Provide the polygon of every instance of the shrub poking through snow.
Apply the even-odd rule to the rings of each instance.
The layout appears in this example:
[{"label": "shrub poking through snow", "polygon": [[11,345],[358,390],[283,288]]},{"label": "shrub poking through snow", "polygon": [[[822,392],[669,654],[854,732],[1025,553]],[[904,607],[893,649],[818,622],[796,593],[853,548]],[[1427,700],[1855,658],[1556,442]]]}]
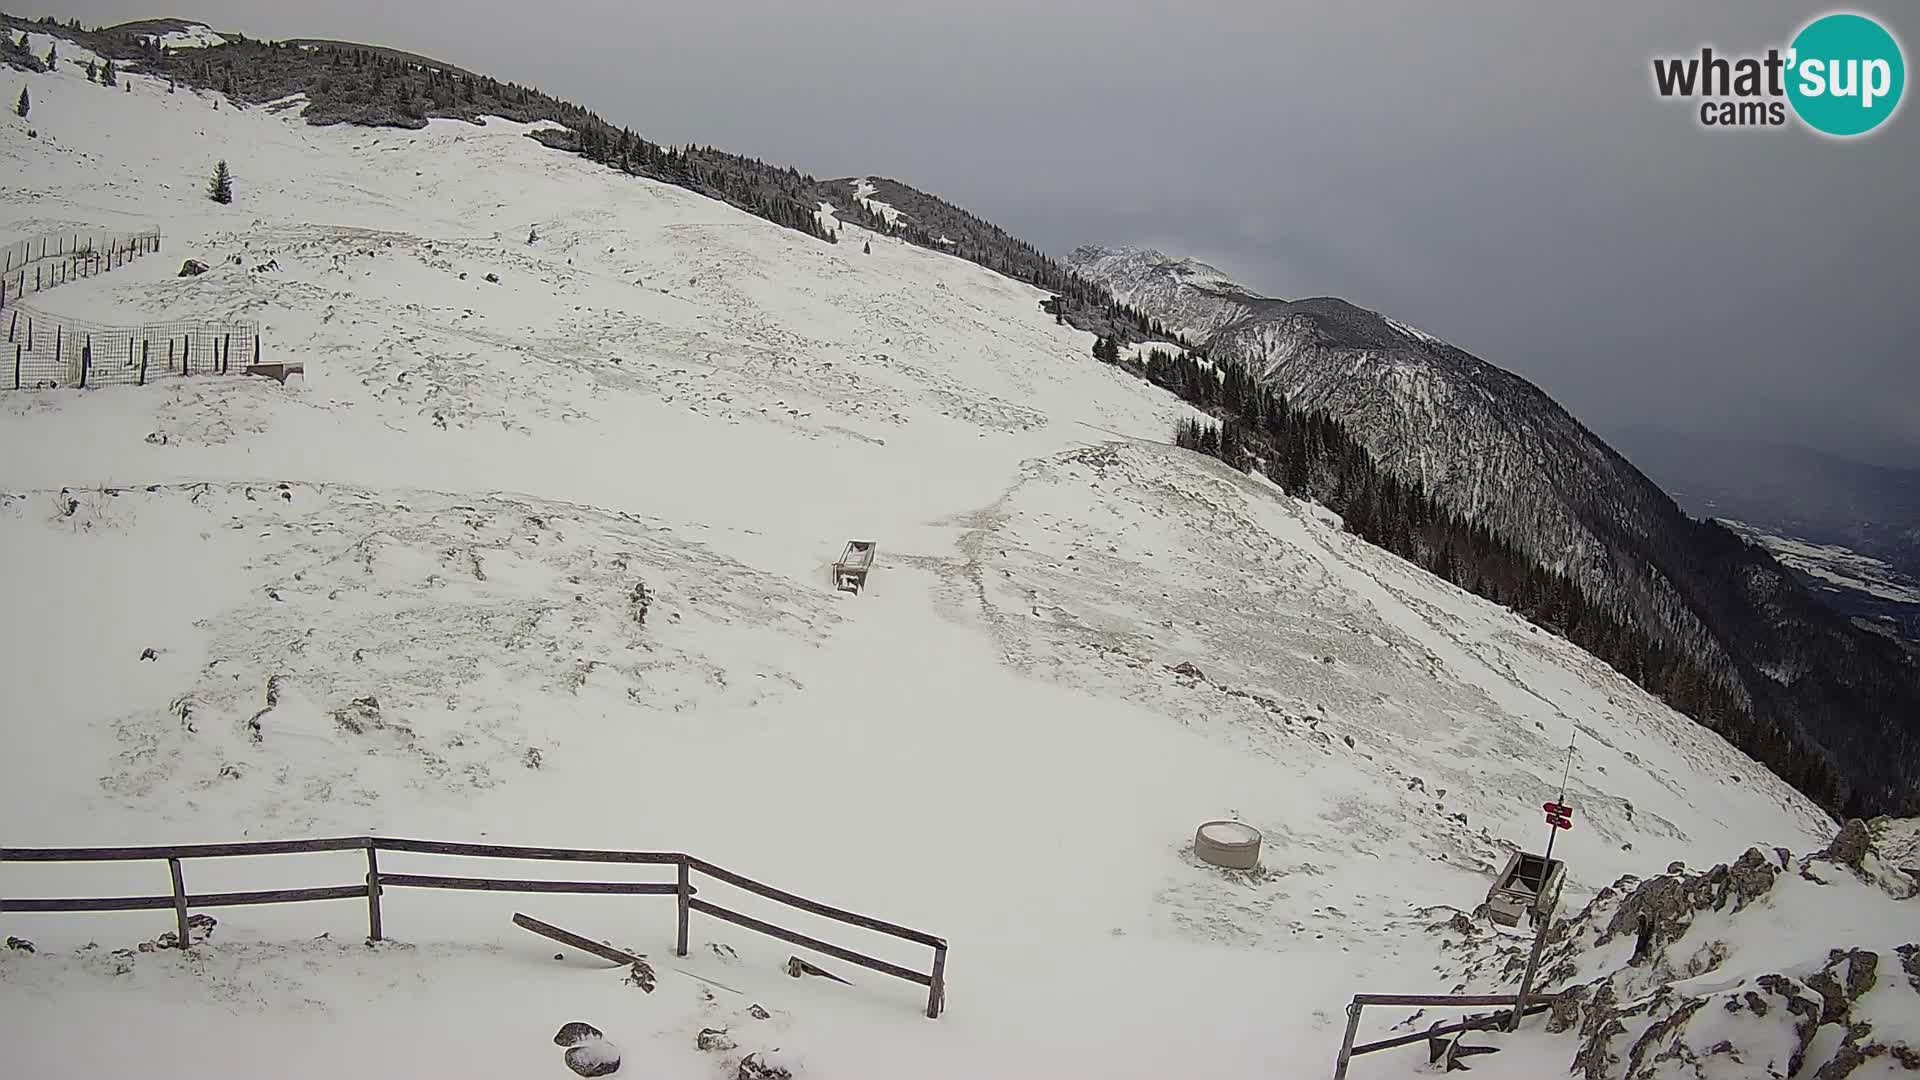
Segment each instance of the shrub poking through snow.
[{"label": "shrub poking through snow", "polygon": [[15,106],[16,115],[22,118],[28,118],[31,106],[30,94],[26,87],[22,87]]}]

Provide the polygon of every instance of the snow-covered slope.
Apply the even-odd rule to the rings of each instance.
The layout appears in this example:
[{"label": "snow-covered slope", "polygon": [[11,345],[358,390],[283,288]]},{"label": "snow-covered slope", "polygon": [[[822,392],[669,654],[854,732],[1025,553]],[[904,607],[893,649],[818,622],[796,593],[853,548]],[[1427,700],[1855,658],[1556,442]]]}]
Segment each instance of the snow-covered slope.
[{"label": "snow-covered slope", "polygon": [[[368,832],[461,840],[690,851],[804,895],[942,934],[950,943],[947,1015],[921,1019],[914,988],[852,971],[853,986],[784,976],[788,946],[701,918],[692,957],[671,961],[672,908],[651,899],[394,892],[385,903],[389,944],[368,950],[359,903],[223,909],[212,938],[188,955],[133,947],[172,925],[168,913],[6,916],[6,930],[38,950],[0,950],[0,1040],[19,1075],[100,1074],[188,1075],[562,1075],[554,1029],[584,1019],[621,1046],[631,1075],[732,1076],[745,1053],[774,1053],[799,1076],[1282,1076],[1327,1065],[1352,991],[1442,989],[1449,977],[1420,909],[1477,904],[1509,849],[1539,840],[1535,806],[1558,788],[1569,738],[1580,827],[1561,843],[1580,899],[1624,874],[1752,845],[1817,846],[1832,824],[1772,775],[1576,649],[1349,536],[1322,511],[1163,442],[1184,406],[1089,356],[1090,340],[1038,312],[1040,291],[848,224],[832,246],[681,190],[618,175],[525,139],[522,125],[434,122],[421,132],[308,127],[288,108],[247,110],[134,76],[126,93],[63,71],[34,83],[34,140],[10,117],[0,131],[0,231],[163,228],[166,253],[31,298],[34,311],[107,323],[237,315],[262,321],[269,358],[304,362],[304,379],[197,378],[99,390],[0,394],[1,818],[5,845],[184,842]],[[0,865],[0,895],[133,895],[166,889],[164,869],[137,863],[98,867]],[[650,996],[509,926],[515,909],[668,959]],[[353,854],[191,863],[192,889],[269,888],[359,880]],[[1196,824],[1234,816],[1264,831],[1264,869],[1223,874],[1186,852]],[[879,542],[879,570],[859,597],[832,592],[826,565],[855,537]],[[204,198],[205,175],[223,157],[238,177],[231,207]],[[797,916],[716,886],[720,901],[778,921]],[[1563,1069],[1572,1043],[1539,1048],[1540,1074]],[[1408,1075],[1412,1056],[1370,1064],[1368,1076]],[[730,1048],[695,1049],[705,1027],[728,1027]],[[215,267],[200,277],[173,276],[186,257]]]},{"label": "snow-covered slope", "polygon": [[1068,263],[1130,304],[1201,341],[1212,360],[1238,363],[1298,406],[1336,416],[1379,462],[1461,515],[1489,526],[1547,570],[1569,574],[1589,600],[1634,624],[1653,641],[1679,644],[1699,665],[1736,686],[1751,706],[1755,744],[1792,745],[1794,759],[1775,763],[1788,775],[1816,771],[1841,778],[1851,792],[1823,797],[1865,808],[1920,807],[1920,779],[1903,750],[1920,738],[1907,706],[1920,702],[1920,668],[1896,646],[1856,630],[1810,597],[1781,565],[1758,551],[1746,552],[1728,535],[1690,520],[1663,491],[1538,387],[1412,326],[1333,297],[1291,301],[1260,297],[1214,271],[1150,251],[1088,247],[1077,250]]},{"label": "snow-covered slope", "polygon": [[1666,636],[1677,634],[1723,668],[1729,664],[1720,642],[1703,626],[1665,574],[1609,531],[1619,522],[1638,530],[1641,544],[1676,514],[1666,496],[1540,390],[1519,378],[1392,319],[1331,297],[1289,302],[1260,296],[1210,267],[1145,249],[1082,247],[1068,261],[1077,271],[1109,287],[1118,298],[1207,343],[1210,357],[1238,362],[1300,406],[1336,414],[1382,463],[1415,481],[1445,504],[1501,530],[1551,567],[1573,574],[1600,601],[1632,612]]}]

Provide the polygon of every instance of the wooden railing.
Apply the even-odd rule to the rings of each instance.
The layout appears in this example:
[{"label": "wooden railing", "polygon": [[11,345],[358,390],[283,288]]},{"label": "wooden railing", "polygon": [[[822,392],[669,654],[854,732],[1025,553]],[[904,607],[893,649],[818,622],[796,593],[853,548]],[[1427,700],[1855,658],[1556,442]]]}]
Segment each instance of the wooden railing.
[{"label": "wooden railing", "polygon": [[[1354,1043],[1363,1010],[1366,1006],[1418,1006],[1424,1008],[1501,1007],[1529,1015],[1550,1009],[1558,999],[1558,994],[1535,995],[1530,1002],[1523,1004],[1519,995],[1405,994],[1363,994],[1355,994],[1347,1009],[1348,1021],[1333,1073],[1334,1080],[1346,1080],[1351,1058],[1426,1040],[1433,1040],[1473,1030],[1488,1030],[1492,1025],[1486,1020],[1470,1020],[1358,1045]],[[1510,1030],[1508,1022],[1492,1018],[1497,1025]],[[1511,1023],[1517,1023],[1520,1016],[1510,1016]],[[1455,1067],[1449,1061],[1448,1072]]]},{"label": "wooden railing", "polygon": [[[929,988],[925,1015],[936,1019],[944,1010],[946,941],[930,934],[823,904],[770,886],[684,853],[544,848],[442,842],[385,837],[346,837],[288,841],[109,848],[0,848],[0,863],[166,861],[173,886],[167,895],[72,898],[0,898],[0,912],[57,912],[175,910],[179,948],[190,946],[188,915],[192,909],[348,899],[367,900],[369,940],[383,939],[381,893],[388,887],[512,892],[675,896],[678,909],[676,956],[687,956],[690,914],[696,911],[819,953]],[[182,865],[185,860],[364,850],[368,869],[363,884],[329,887],[195,894],[187,893]],[[772,924],[699,898],[692,879],[697,873],[805,912],[932,948],[932,970],[923,973]],[[677,878],[671,882],[567,881],[468,877],[381,872],[378,857],[380,851],[499,859],[674,866]]]}]

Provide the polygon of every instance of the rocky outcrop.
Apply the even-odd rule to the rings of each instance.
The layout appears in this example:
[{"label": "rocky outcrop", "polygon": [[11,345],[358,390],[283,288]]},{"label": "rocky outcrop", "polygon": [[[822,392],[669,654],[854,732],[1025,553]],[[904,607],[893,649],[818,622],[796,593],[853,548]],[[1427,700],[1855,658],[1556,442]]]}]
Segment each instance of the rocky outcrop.
[{"label": "rocky outcrop", "polygon": [[[1545,956],[1546,987],[1560,990],[1546,1022],[1547,1031],[1574,1037],[1570,1073],[1582,1080],[1667,1080],[1741,1076],[1841,1080],[1869,1067],[1873,1075],[1920,1069],[1920,1026],[1899,1018],[1920,1017],[1920,944],[1900,939],[1920,931],[1919,892],[1876,852],[1872,838],[1883,830],[1851,820],[1822,851],[1796,860],[1784,850],[1752,848],[1733,862],[1695,873],[1678,864],[1645,881],[1628,878],[1600,891],[1584,910],[1551,929]],[[1515,945],[1459,927],[1456,922],[1433,925],[1433,931],[1459,937],[1468,983],[1489,977],[1510,982]],[[1781,952],[1783,925],[1802,930],[1830,926],[1839,945],[1812,956]]]}]

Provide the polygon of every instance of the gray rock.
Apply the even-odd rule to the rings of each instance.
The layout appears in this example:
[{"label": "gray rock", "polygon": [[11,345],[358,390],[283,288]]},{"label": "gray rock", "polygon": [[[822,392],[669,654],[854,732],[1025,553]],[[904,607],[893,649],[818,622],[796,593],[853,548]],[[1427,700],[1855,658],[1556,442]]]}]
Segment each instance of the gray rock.
[{"label": "gray rock", "polygon": [[180,277],[187,277],[198,276],[205,273],[210,269],[207,264],[198,260],[189,259],[184,262],[178,275]]},{"label": "gray rock", "polygon": [[631,965],[628,975],[622,980],[625,984],[638,987],[647,993],[652,993],[656,985],[656,976],[651,966],[643,960],[637,960]]},{"label": "gray rock", "polygon": [[1832,861],[1849,867],[1856,871],[1862,870],[1866,854],[1872,850],[1871,835],[1865,822],[1856,818],[1847,821],[1826,848],[1815,857]]},{"label": "gray rock", "polygon": [[572,1071],[583,1077],[595,1077],[608,1075],[618,1071],[621,1065],[620,1054],[617,1047],[603,1039],[592,1039],[574,1046],[566,1051],[565,1062]]},{"label": "gray rock", "polygon": [[587,1041],[604,1038],[602,1032],[593,1026],[583,1022],[569,1022],[561,1027],[552,1040],[558,1046],[571,1047]]},{"label": "gray rock", "polygon": [[758,1054],[750,1054],[741,1060],[735,1075],[735,1080],[792,1080],[792,1072],[782,1067],[766,1064],[758,1060]]}]

